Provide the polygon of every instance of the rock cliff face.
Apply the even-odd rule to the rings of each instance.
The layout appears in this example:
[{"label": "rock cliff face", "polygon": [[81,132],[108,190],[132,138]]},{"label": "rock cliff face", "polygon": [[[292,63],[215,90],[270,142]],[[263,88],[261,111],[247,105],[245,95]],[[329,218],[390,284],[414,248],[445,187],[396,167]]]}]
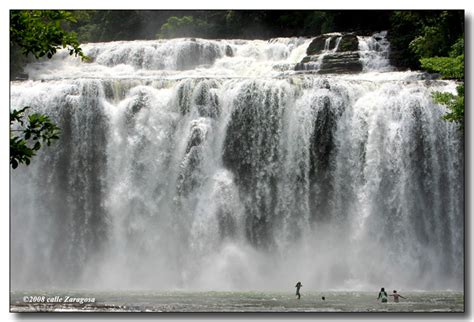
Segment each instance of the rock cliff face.
[{"label": "rock cliff face", "polygon": [[326,55],[323,59],[321,68],[318,72],[322,74],[333,73],[357,73],[362,71],[362,64],[359,60],[359,54],[356,52],[347,51],[349,52],[337,52],[333,54]]},{"label": "rock cliff face", "polygon": [[321,74],[334,73],[354,73],[361,72],[363,68],[358,51],[358,39],[356,35],[352,33],[347,33],[343,34],[339,33],[332,33],[318,36],[311,42],[307,49],[307,56],[303,58],[303,60],[295,66],[295,70],[314,70]]}]

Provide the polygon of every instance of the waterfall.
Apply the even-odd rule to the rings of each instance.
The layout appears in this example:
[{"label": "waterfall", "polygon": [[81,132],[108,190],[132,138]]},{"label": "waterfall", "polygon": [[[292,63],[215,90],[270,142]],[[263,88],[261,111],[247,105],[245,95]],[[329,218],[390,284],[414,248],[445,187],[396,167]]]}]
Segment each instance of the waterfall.
[{"label": "waterfall", "polygon": [[384,35],[358,38],[365,71],[359,74],[316,74],[293,71],[295,64],[302,60],[311,38],[277,38],[269,41],[182,39],[85,44],[83,48],[93,61],[85,64],[61,51],[50,60],[29,64],[30,81],[11,82],[11,109],[31,106],[33,110],[47,114],[62,128],[60,141],[41,149],[30,165],[11,170],[11,281],[13,290],[47,288],[201,290],[289,289],[296,279],[315,289],[378,289],[382,284],[407,289],[462,289],[464,281],[463,188],[463,137],[454,124],[442,120],[447,108],[431,101],[432,91],[456,92],[454,81],[425,81],[415,72],[392,72],[386,56],[390,49]]},{"label": "waterfall", "polygon": [[[311,63],[311,68],[315,69],[316,70],[320,70],[322,66],[324,58],[329,54],[331,54],[337,52],[340,42],[342,38],[339,34],[335,34],[337,35],[326,38],[324,48],[320,55],[319,55],[317,60],[315,63]],[[335,43],[334,48],[330,49],[330,45],[331,43],[335,38]]]},{"label": "waterfall", "polygon": [[376,33],[370,36],[358,36],[359,44],[359,48],[360,58],[363,63],[363,71],[390,71],[393,69],[390,65],[389,59],[390,51],[390,44],[386,38],[387,34],[387,31],[381,31],[383,32]]}]

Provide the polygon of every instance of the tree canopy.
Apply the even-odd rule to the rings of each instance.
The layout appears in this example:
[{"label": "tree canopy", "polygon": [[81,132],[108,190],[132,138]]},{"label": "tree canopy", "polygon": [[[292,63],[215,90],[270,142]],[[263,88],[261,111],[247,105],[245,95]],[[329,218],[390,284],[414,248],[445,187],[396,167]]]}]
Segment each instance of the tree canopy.
[{"label": "tree canopy", "polygon": [[74,16],[71,12],[59,10],[22,10],[20,11],[12,11],[10,18],[10,41],[20,47],[22,53],[26,56],[31,53],[36,59],[45,56],[51,58],[59,48],[67,48],[70,55],[77,55],[86,60],[86,56],[81,49],[75,33],[65,31],[63,28],[66,23],[77,22]]},{"label": "tree canopy", "polygon": [[[25,10],[21,11],[11,11],[10,20],[10,47],[13,53],[17,53],[18,49],[25,56],[31,54],[37,59],[45,56],[50,58],[61,48],[67,48],[70,55],[80,56],[84,60],[88,59],[81,49],[75,33],[65,31],[63,27],[68,23],[76,21],[71,12],[56,10]],[[20,164],[29,165],[32,158],[45,142],[48,146],[54,141],[59,139],[60,130],[51,120],[49,116],[38,113],[27,114],[29,107],[24,107],[19,110],[14,109],[10,114],[10,165],[15,169]]]},{"label": "tree canopy", "polygon": [[395,11],[390,15],[389,36],[392,51],[391,55],[394,63],[397,67],[414,69],[418,69],[421,67],[419,59],[425,57],[444,56],[448,56],[452,46],[456,41],[464,35],[464,12],[461,10],[408,10],[404,11]]}]

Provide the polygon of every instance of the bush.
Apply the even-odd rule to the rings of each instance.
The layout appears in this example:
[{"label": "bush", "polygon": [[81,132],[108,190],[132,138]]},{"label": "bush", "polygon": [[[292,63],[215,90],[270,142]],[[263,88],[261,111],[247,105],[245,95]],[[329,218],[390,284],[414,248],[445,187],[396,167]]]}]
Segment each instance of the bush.
[{"label": "bush", "polygon": [[442,74],[443,78],[452,79],[464,79],[464,53],[454,58],[450,57],[436,57],[422,58],[420,59],[421,67],[426,70],[432,72],[438,72]]}]

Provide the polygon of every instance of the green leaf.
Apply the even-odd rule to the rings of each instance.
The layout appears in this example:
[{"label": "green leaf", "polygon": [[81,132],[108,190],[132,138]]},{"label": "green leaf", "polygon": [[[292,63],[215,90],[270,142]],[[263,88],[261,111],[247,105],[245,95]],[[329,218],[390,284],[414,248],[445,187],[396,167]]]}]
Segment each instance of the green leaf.
[{"label": "green leaf", "polygon": [[[49,116],[38,113],[33,113],[27,117],[22,114],[28,107],[26,107],[20,110],[13,110],[10,114],[10,122],[11,126],[15,126],[15,132],[11,132],[10,143],[10,162],[14,170],[21,163],[29,165],[31,161],[31,157],[35,156],[35,151],[38,151],[42,146],[39,140],[43,140],[49,146],[52,141],[59,139],[60,129],[50,120]],[[16,133],[23,133],[20,135],[13,135]],[[32,147],[28,146],[33,143]]]},{"label": "green leaf", "polygon": [[444,105],[449,109],[449,112],[442,117],[448,121],[458,123],[462,131],[464,127],[464,84],[457,85],[457,96],[450,93],[444,92],[433,92],[433,99],[436,103]]}]

